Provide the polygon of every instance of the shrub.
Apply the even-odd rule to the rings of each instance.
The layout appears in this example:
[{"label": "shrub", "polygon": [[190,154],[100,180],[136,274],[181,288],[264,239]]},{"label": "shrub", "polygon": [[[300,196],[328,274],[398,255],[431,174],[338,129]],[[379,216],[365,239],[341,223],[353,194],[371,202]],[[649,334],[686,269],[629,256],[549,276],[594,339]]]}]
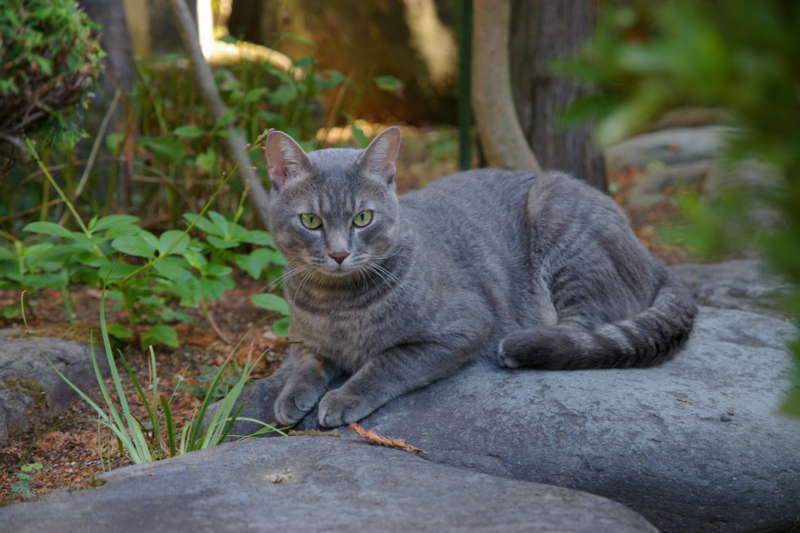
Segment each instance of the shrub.
[{"label": "shrub", "polygon": [[1,135],[14,135],[26,132],[30,135],[44,137],[54,145],[64,140],[73,145],[78,137],[78,126],[66,121],[63,114],[76,104],[85,104],[101,70],[101,59],[104,54],[100,48],[98,36],[93,33],[98,27],[79,9],[75,0],[6,0],[0,6],[0,131]]}]

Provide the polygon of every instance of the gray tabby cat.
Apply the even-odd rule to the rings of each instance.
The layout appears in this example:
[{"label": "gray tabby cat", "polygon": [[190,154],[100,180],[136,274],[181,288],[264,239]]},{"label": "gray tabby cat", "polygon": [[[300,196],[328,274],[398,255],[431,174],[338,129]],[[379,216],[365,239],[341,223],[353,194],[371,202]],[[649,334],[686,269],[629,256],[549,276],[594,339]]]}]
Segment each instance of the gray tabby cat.
[{"label": "gray tabby cat", "polygon": [[[653,365],[668,360],[690,335],[696,310],[691,296],[637,240],[620,210],[608,196],[562,173],[535,174],[491,169],[472,170],[438,180],[424,189],[397,197],[393,180],[401,135],[395,126],[378,135],[366,150],[326,149],[306,154],[292,138],[276,130],[267,137],[266,150],[273,191],[271,199],[271,230],[277,247],[289,258],[284,291],[292,310],[291,340],[300,341],[289,349],[294,371],[276,402],[275,416],[282,424],[296,423],[319,402],[319,422],[332,427],[359,420],[393,398],[447,376],[484,357],[506,368],[525,366],[546,369],[614,368]],[[328,382],[341,372],[352,374],[342,387],[329,391]]]}]

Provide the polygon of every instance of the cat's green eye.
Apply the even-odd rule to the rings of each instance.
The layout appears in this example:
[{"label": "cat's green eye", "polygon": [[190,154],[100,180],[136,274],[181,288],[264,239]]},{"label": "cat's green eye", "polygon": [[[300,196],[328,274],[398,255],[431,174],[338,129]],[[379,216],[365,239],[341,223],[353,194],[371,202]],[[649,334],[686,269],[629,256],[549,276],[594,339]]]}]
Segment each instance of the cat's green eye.
[{"label": "cat's green eye", "polygon": [[365,227],[371,222],[372,218],[373,212],[369,210],[365,211],[361,211],[353,220],[354,225],[358,227]]},{"label": "cat's green eye", "polygon": [[301,221],[304,226],[309,229],[315,229],[319,228],[322,224],[321,218],[317,215],[313,213],[303,213],[301,216]]}]

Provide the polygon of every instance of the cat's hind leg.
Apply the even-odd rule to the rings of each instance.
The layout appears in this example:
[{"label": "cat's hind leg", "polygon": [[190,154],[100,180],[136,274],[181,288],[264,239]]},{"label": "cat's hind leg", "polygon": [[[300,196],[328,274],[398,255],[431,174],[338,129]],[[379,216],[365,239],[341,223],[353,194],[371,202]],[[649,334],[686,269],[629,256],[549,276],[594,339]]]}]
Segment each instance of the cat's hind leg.
[{"label": "cat's hind leg", "polygon": [[654,365],[668,359],[686,340],[691,330],[696,309],[689,290],[669,276],[663,266],[645,249],[632,232],[624,215],[609,197],[579,181],[561,173],[545,173],[533,183],[526,199],[526,211],[529,234],[531,274],[544,289],[535,289],[537,298],[550,301],[556,319],[540,320],[529,328],[511,333],[502,340],[498,348],[498,364],[505,367],[529,366],[546,369],[606,368]]}]

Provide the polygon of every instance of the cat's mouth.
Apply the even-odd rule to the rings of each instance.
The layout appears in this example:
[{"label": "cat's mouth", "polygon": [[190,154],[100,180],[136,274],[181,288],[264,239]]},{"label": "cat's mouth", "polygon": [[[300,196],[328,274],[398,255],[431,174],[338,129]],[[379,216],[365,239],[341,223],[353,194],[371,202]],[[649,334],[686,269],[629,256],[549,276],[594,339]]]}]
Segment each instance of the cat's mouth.
[{"label": "cat's mouth", "polygon": [[323,261],[314,261],[311,265],[316,271],[323,275],[338,278],[344,278],[357,275],[366,268],[367,262],[361,261],[346,261],[340,264]]}]

